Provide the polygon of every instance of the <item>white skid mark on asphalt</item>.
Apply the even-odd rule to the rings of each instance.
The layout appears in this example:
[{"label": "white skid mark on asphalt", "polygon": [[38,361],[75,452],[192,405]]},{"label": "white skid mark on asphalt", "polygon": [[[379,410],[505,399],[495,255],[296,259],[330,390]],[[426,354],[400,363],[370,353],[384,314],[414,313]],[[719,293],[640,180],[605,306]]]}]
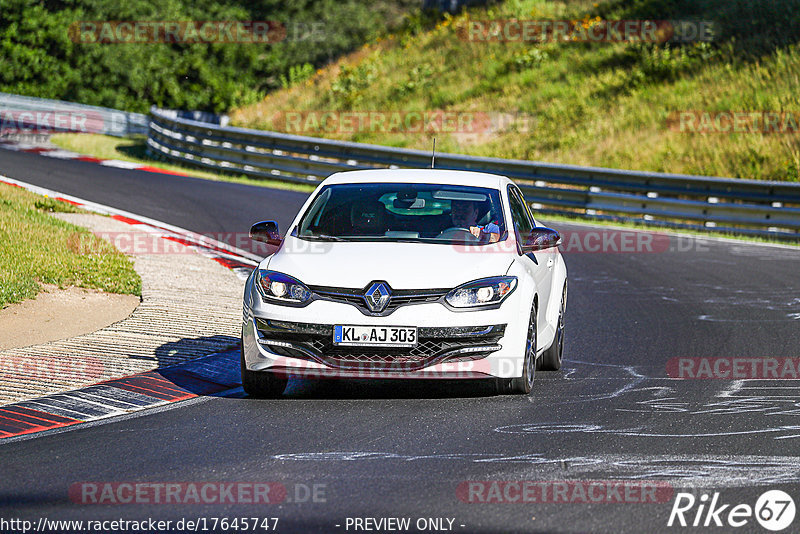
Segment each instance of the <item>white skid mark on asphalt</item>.
[{"label": "white skid mark on asphalt", "polygon": [[315,462],[390,461],[410,462],[421,461],[459,461],[474,464],[512,464],[517,471],[524,470],[519,476],[535,477],[540,480],[617,479],[639,480],[652,479],[671,481],[675,487],[686,487],[709,488],[760,486],[783,483],[795,483],[800,481],[800,458],[792,456],[716,455],[650,455],[602,454],[591,456],[576,456],[554,457],[542,454],[508,455],[492,453],[449,453],[406,455],[380,451],[342,452],[305,452],[273,455],[271,459],[282,462],[287,461]]},{"label": "white skid mark on asphalt", "polygon": [[550,423],[524,423],[494,428],[494,432],[510,434],[538,434],[599,433],[635,437],[678,438],[690,438],[719,437],[779,432],[786,431],[800,431],[800,425],[790,425],[761,429],[736,430],[704,433],[690,433],[686,434],[648,431],[644,427],[628,428],[611,428],[596,424],[572,424]]}]

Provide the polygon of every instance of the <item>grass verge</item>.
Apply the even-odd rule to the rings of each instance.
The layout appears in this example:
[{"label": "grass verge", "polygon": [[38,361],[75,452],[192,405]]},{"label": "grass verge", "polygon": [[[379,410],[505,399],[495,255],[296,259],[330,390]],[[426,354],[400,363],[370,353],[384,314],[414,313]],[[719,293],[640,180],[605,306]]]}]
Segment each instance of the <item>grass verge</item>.
[{"label": "grass verge", "polygon": [[218,181],[223,181],[281,189],[308,192],[313,191],[315,186],[311,185],[297,184],[275,180],[253,178],[243,175],[230,175],[202,170],[192,166],[167,163],[149,157],[146,152],[146,143],[144,138],[120,138],[97,134],[71,133],[51,135],[50,141],[61,148],[82,154],[103,159],[115,159],[154,167],[169,171],[185,173],[194,177]]},{"label": "grass verge", "polygon": [[[73,225],[50,216],[48,212],[78,212],[82,211],[69,204],[34,194],[17,187],[0,184],[0,309],[9,304],[35,298],[41,288],[40,284],[50,284],[62,287],[73,286],[96,289],[112,293],[141,295],[141,279],[134,269],[132,261],[107,242],[93,235],[86,229]],[[82,247],[89,245],[90,254],[80,254],[77,243]]]}]

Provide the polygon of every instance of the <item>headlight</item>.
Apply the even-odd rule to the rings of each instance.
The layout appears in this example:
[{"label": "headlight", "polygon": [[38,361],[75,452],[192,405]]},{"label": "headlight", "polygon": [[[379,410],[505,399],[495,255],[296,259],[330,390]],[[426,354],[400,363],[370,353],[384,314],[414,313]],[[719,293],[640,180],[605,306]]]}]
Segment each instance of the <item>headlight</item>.
[{"label": "headlight", "polygon": [[301,304],[306,302],[312,297],[312,292],[301,282],[292,277],[285,274],[273,271],[263,270],[258,270],[254,280],[255,285],[263,298],[268,301],[278,301],[288,303]]},{"label": "headlight", "polygon": [[475,307],[488,306],[501,303],[505,298],[513,292],[517,285],[517,278],[512,276],[502,276],[489,278],[473,281],[458,287],[449,292],[445,298],[446,302],[451,306],[457,308],[470,308]]}]

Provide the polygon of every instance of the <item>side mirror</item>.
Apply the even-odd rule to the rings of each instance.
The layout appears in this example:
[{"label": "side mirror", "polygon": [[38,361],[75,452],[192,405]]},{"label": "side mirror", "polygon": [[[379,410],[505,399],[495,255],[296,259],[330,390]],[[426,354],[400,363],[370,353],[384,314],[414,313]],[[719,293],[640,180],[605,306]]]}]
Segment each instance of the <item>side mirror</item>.
[{"label": "side mirror", "polygon": [[250,230],[249,235],[250,239],[267,243],[267,244],[275,246],[280,246],[282,240],[280,236],[277,223],[274,221],[262,221],[253,225]]},{"label": "side mirror", "polygon": [[561,237],[559,233],[552,229],[544,227],[533,228],[525,242],[522,246],[523,252],[532,252],[544,250],[557,247],[561,244]]}]

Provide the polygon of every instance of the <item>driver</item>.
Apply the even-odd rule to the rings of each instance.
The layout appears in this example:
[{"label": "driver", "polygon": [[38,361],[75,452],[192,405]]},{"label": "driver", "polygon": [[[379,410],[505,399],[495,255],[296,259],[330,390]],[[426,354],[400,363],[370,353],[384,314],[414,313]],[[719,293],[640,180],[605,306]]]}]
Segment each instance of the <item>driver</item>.
[{"label": "driver", "polygon": [[479,212],[479,207],[477,203],[472,201],[458,200],[452,200],[450,216],[454,227],[464,228],[469,230],[475,237],[482,241],[487,241],[490,243],[498,242],[500,235],[500,229],[498,225],[492,222],[480,227],[477,223]]}]

